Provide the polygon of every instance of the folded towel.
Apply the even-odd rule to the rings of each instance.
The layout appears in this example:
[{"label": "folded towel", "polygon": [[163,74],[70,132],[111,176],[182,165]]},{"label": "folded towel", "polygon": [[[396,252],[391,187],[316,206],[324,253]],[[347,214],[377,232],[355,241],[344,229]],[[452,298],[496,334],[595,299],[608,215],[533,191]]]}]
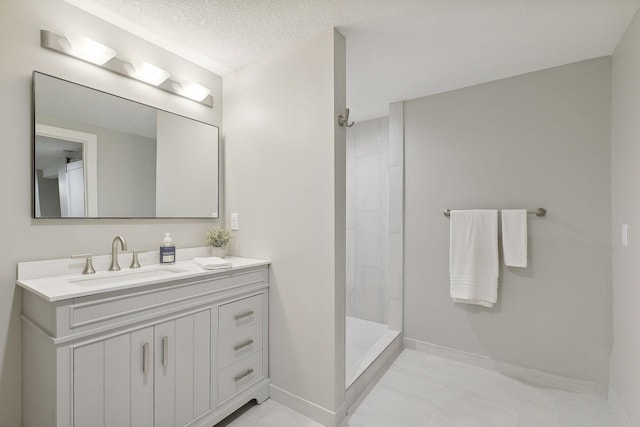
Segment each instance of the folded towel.
[{"label": "folded towel", "polygon": [[505,265],[515,267],[527,267],[527,210],[502,210],[502,241],[504,260]]},{"label": "folded towel", "polygon": [[487,307],[492,307],[497,300],[497,291],[499,270],[498,261],[498,221],[497,210],[483,210],[459,211],[453,210],[450,216],[450,294],[455,302],[481,305]]},{"label": "folded towel", "polygon": [[197,257],[193,258],[194,262],[202,268],[208,270],[231,268],[233,266],[231,262],[225,261],[224,259],[217,257],[202,257],[200,258]]}]

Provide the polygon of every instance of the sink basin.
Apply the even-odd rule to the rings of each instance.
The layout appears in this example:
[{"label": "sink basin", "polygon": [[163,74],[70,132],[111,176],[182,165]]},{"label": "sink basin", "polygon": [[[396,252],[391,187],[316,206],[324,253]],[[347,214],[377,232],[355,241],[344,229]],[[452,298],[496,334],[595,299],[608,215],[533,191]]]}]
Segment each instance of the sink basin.
[{"label": "sink basin", "polygon": [[188,271],[186,270],[174,267],[155,267],[137,270],[129,270],[114,272],[99,273],[99,276],[87,277],[86,275],[78,278],[71,278],[66,280],[69,282],[79,286],[88,286],[108,284],[113,284],[123,282],[161,278],[165,278],[180,273]]}]

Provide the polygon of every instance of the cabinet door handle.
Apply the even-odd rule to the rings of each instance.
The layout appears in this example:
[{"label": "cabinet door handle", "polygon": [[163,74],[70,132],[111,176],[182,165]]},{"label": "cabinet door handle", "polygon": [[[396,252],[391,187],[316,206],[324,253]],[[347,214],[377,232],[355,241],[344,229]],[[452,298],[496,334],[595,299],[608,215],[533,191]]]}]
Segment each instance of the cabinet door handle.
[{"label": "cabinet door handle", "polygon": [[254,370],[251,368],[249,369],[243,373],[235,377],[234,378],[234,382],[238,382],[247,376],[253,373]]},{"label": "cabinet door handle", "polygon": [[149,343],[145,343],[143,346],[143,356],[142,367],[144,376],[147,376],[148,372],[149,358]]},{"label": "cabinet door handle", "polygon": [[247,312],[242,314],[236,315],[235,318],[236,322],[238,320],[244,319],[242,318],[248,317],[254,315],[254,311],[252,310],[251,310]]},{"label": "cabinet door handle", "polygon": [[250,339],[245,342],[241,344],[234,346],[234,351],[238,351],[245,347],[250,345],[254,343],[254,339]]},{"label": "cabinet door handle", "polygon": [[163,367],[167,368],[168,362],[168,337],[166,336],[162,338],[162,361]]}]

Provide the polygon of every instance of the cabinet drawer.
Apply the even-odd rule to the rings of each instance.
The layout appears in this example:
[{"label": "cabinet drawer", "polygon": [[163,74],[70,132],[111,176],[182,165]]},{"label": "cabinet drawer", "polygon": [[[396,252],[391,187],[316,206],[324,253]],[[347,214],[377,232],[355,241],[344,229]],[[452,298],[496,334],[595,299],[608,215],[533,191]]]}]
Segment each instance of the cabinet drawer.
[{"label": "cabinet drawer", "polygon": [[262,323],[257,323],[252,326],[241,329],[231,334],[224,336],[219,339],[218,353],[219,369],[225,368],[237,361],[249,355],[254,352],[262,349],[262,341],[263,336]]},{"label": "cabinet drawer", "polygon": [[220,336],[228,335],[246,327],[262,322],[263,295],[261,294],[255,296],[236,301],[220,306],[219,313],[219,330]]},{"label": "cabinet drawer", "polygon": [[219,392],[218,403],[221,403],[255,383],[263,378],[262,362],[262,351],[259,351],[235,363],[219,372],[218,382]]},{"label": "cabinet drawer", "polygon": [[221,290],[232,286],[232,277],[227,276],[218,278],[199,281],[191,283],[181,283],[171,286],[148,290],[142,290],[133,294],[124,294],[106,298],[102,296],[77,298],[71,308],[71,327],[76,333],[105,324],[115,319],[120,320],[133,318],[183,305],[196,299],[212,295]]}]

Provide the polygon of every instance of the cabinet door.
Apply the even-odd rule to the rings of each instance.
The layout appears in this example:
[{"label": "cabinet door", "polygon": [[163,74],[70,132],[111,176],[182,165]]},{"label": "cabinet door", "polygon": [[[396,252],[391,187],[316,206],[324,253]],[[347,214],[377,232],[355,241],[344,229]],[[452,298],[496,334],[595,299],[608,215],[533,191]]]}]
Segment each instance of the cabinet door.
[{"label": "cabinet door", "polygon": [[75,348],[73,352],[73,419],[74,427],[104,426],[104,400],[105,396],[104,383],[104,341],[94,343]]},{"label": "cabinet door", "polygon": [[135,331],[131,335],[131,427],[153,427],[154,389],[154,355],[153,328],[149,327],[141,330]]},{"label": "cabinet door", "polygon": [[73,365],[74,403],[74,427],[88,426],[123,427],[137,426],[144,427],[153,425],[153,383],[152,350],[153,328],[148,328],[118,336],[75,348]]},{"label": "cabinet door", "polygon": [[211,308],[154,326],[155,350],[155,427],[182,426],[211,410]]},{"label": "cabinet door", "polygon": [[154,398],[154,425],[157,427],[175,427],[175,321],[169,321],[154,326],[154,343],[155,347],[154,374],[155,389]]},{"label": "cabinet door", "polygon": [[212,401],[210,394],[211,390],[211,321],[211,310],[207,309],[193,315],[176,319],[176,426],[182,426],[210,410]]}]

